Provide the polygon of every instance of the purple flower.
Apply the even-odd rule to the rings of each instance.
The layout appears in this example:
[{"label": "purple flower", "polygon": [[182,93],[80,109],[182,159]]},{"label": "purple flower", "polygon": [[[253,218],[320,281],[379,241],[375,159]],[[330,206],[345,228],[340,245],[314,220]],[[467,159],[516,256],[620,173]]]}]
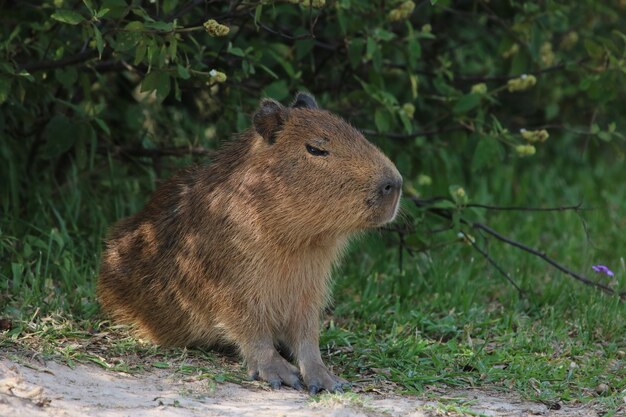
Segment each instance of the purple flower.
[{"label": "purple flower", "polygon": [[607,275],[608,276],[613,277],[614,275],[613,271],[610,270],[607,266],[601,265],[595,265],[591,268],[595,271],[599,273],[603,273]]}]

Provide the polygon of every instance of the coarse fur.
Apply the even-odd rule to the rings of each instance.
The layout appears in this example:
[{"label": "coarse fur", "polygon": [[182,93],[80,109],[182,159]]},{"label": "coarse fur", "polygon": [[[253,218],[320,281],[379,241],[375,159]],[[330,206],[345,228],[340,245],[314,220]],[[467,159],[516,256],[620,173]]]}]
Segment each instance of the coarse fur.
[{"label": "coarse fur", "polygon": [[[285,107],[272,100],[263,100],[253,119],[253,127],[236,138],[216,154],[211,165],[188,168],[158,188],[144,209],[114,225],[108,237],[98,281],[98,297],[104,309],[120,322],[134,324],[139,334],[161,345],[188,346],[216,346],[230,343],[239,349],[252,375],[267,380],[275,387],[285,384],[300,389],[300,375],[311,392],[340,390],[344,381],[330,373],[322,362],[319,350],[319,319],[328,300],[330,273],[350,237],[362,230],[380,225],[396,217],[402,179],[393,164],[355,129],[338,117],[319,109],[311,96],[299,93],[291,107]],[[277,353],[277,345],[285,346],[297,362],[297,369]]]}]

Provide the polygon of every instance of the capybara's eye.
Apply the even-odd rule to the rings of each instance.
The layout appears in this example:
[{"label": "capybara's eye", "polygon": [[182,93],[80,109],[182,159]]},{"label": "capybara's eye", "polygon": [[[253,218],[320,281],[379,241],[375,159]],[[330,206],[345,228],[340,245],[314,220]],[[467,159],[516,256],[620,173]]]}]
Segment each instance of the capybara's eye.
[{"label": "capybara's eye", "polygon": [[312,155],[317,156],[327,156],[329,152],[325,150],[317,148],[307,144],[306,147],[307,151]]}]

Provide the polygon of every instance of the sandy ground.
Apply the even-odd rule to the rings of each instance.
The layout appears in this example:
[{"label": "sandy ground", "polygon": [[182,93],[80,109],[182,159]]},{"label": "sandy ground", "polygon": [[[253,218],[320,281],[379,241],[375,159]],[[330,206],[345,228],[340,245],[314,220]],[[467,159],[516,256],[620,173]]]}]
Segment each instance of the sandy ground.
[{"label": "sandy ground", "polygon": [[545,405],[525,401],[513,395],[476,390],[442,392],[433,399],[421,399],[413,397],[366,393],[351,393],[340,395],[322,395],[314,399],[308,395],[289,389],[271,391],[256,383],[240,385],[225,383],[217,384],[209,380],[180,375],[166,369],[155,369],[135,374],[108,371],[97,366],[80,364],[72,368],[55,362],[39,363],[21,361],[17,363],[0,357],[0,417],[76,416],[105,417],[193,416],[214,417],[248,416],[269,417],[291,416],[296,417],[383,417],[461,416],[465,415],[578,417],[599,415],[591,409],[564,405],[560,410],[549,410]]}]

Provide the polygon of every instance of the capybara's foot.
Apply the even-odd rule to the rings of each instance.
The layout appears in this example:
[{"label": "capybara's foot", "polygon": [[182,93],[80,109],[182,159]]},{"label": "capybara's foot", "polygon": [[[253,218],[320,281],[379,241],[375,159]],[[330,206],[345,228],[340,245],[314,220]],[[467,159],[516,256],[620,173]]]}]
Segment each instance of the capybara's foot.
[{"label": "capybara's foot", "polygon": [[324,390],[331,393],[338,392],[343,392],[343,390],[349,388],[350,386],[347,381],[336,376],[327,369],[322,363],[318,365],[314,365],[309,368],[304,376],[304,381],[307,386],[308,390],[311,395],[316,395],[319,391]]},{"label": "capybara's foot", "polygon": [[277,352],[270,360],[249,364],[249,375],[254,379],[259,379],[269,382],[271,389],[279,389],[282,385],[286,385],[295,389],[300,390],[304,388],[300,380],[300,375],[298,369],[278,354]]}]

